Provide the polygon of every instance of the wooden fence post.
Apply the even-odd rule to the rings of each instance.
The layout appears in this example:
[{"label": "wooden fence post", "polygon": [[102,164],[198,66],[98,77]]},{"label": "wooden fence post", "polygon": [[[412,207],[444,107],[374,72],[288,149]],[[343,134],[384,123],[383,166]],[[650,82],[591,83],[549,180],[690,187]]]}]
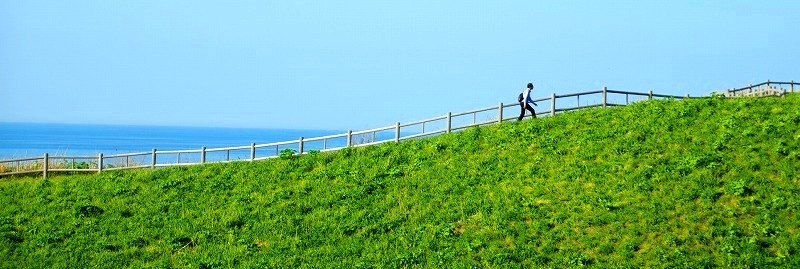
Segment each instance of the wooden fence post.
[{"label": "wooden fence post", "polygon": [[49,154],[47,153],[44,154],[43,163],[43,178],[47,178],[48,169],[49,163]]},{"label": "wooden fence post", "polygon": [[653,98],[653,91],[651,90],[649,90],[648,100],[652,100]]},{"label": "wooden fence post", "polygon": [[794,93],[794,81],[792,80],[791,79],[790,84],[791,92]]},{"label": "wooden fence post", "polygon": [[602,90],[602,107],[606,107],[607,103],[607,87],[604,86]]},{"label": "wooden fence post", "polygon": [[200,159],[200,163],[203,164],[206,162],[206,147],[204,146],[202,147],[201,148]]},{"label": "wooden fence post", "polygon": [[156,153],[157,149],[154,148],[152,151],[152,159],[151,168],[155,168],[156,166],[157,160]]},{"label": "wooden fence post", "polygon": [[501,101],[498,106],[498,123],[502,123],[503,117],[503,104]]},{"label": "wooden fence post", "polygon": [[446,132],[449,133],[451,132],[451,121],[452,115],[451,117],[452,113],[450,112],[448,112],[447,115],[447,127]]},{"label": "wooden fence post", "polygon": [[395,142],[399,142],[400,140],[400,122],[398,122],[396,123],[395,132]]},{"label": "wooden fence post", "polygon": [[352,145],[352,130],[348,130],[347,135],[347,147],[353,146]]},{"label": "wooden fence post", "polygon": [[301,137],[299,139],[298,151],[299,150],[298,154],[302,154],[303,153],[304,139],[305,138]]},{"label": "wooden fence post", "polygon": [[254,161],[255,157],[255,143],[251,143],[250,152],[250,161]]},{"label": "wooden fence post", "polygon": [[98,173],[102,172],[103,170],[103,153],[99,153],[98,156]]},{"label": "wooden fence post", "polygon": [[556,111],[556,94],[554,93],[552,93],[551,98],[551,116],[554,116]]}]

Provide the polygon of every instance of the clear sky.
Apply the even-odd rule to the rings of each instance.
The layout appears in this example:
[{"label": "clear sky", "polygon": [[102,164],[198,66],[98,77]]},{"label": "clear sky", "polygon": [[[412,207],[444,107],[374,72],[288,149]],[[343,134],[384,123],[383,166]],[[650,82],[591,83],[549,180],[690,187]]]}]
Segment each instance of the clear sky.
[{"label": "clear sky", "polygon": [[449,111],[462,111],[513,101],[528,81],[537,84],[533,97],[598,89],[604,86],[622,90],[701,95],[711,91],[767,81],[800,80],[800,1],[276,1],[175,1],[153,0],[122,1],[0,0],[0,122],[40,122],[356,130],[383,126],[442,115]]}]

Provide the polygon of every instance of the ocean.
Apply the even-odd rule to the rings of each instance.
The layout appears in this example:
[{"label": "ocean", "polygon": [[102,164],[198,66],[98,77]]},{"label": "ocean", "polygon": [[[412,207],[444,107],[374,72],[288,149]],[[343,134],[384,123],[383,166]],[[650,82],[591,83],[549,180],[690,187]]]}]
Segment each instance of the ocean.
[{"label": "ocean", "polygon": [[[0,123],[0,160],[16,158],[39,157],[47,153],[51,156],[96,156],[100,153],[106,155],[139,152],[149,152],[154,149],[163,150],[178,150],[223,147],[239,146],[296,140],[301,136],[307,138],[346,133],[346,131],[328,130],[303,130],[189,127],[145,126],[68,124],[33,123]],[[346,139],[336,139],[327,142],[327,148],[341,146],[346,143]],[[249,151],[237,152],[234,159],[249,157]],[[322,147],[321,142],[307,146],[306,150]],[[288,145],[284,148],[296,149],[296,146]]]}]

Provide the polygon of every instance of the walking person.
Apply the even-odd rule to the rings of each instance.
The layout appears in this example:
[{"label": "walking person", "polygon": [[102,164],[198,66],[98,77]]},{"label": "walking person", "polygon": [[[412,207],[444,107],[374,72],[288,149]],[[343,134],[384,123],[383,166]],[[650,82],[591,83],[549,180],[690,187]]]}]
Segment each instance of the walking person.
[{"label": "walking person", "polygon": [[535,106],[539,106],[534,102],[533,102],[531,98],[530,93],[534,86],[532,83],[528,83],[527,88],[520,93],[518,97],[518,101],[521,107],[521,111],[519,116],[518,121],[522,120],[524,118],[526,109],[530,111],[533,117],[536,118],[536,113],[534,109],[530,105],[531,102]]}]

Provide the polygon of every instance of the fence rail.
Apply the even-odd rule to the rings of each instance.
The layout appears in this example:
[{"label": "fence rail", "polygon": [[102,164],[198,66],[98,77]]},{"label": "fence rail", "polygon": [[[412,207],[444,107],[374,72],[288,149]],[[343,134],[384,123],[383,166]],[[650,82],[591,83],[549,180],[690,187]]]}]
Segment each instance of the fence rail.
[{"label": "fence rail", "polygon": [[[116,170],[180,166],[241,161],[254,161],[279,157],[282,150],[291,149],[300,154],[306,154],[311,151],[334,151],[349,147],[360,147],[432,136],[463,130],[471,127],[488,125],[516,119],[518,112],[505,113],[508,108],[519,107],[519,103],[514,102],[462,112],[454,113],[449,112],[445,115],[407,123],[399,123],[389,126],[325,136],[262,144],[251,143],[250,145],[228,147],[175,150],[159,150],[122,154],[87,156],[51,156],[46,153],[41,157],[0,160],[0,176],[15,175],[29,173],[41,173],[46,178],[50,172],[98,172]],[[554,93],[548,97],[532,100],[537,103],[549,104],[549,109],[535,113],[539,116],[553,116],[560,113],[582,109],[601,107],[623,106],[638,100],[661,98],[682,99],[691,97],[659,94],[650,91],[645,93],[615,90],[610,90],[605,87],[600,90],[558,95]],[[742,88],[729,90],[727,96],[744,96],[735,93],[751,92],[764,86],[768,89],[781,88],[783,94],[788,92],[784,87],[789,87],[789,91],[793,93],[795,87],[800,85],[793,82],[768,82]],[[609,101],[609,97],[624,97],[625,101]],[[225,154],[215,160],[208,158],[210,154]],[[591,103],[594,99],[588,98],[600,94],[600,101]],[[312,142],[319,143],[323,145],[314,147]],[[584,96],[585,105],[580,101]]]},{"label": "fence rail", "polygon": [[796,88],[800,89],[800,83],[797,83],[792,80],[789,82],[775,82],[767,80],[766,82],[739,88],[728,89],[725,95],[729,97],[751,97],[784,95],[788,93],[794,93]]}]

